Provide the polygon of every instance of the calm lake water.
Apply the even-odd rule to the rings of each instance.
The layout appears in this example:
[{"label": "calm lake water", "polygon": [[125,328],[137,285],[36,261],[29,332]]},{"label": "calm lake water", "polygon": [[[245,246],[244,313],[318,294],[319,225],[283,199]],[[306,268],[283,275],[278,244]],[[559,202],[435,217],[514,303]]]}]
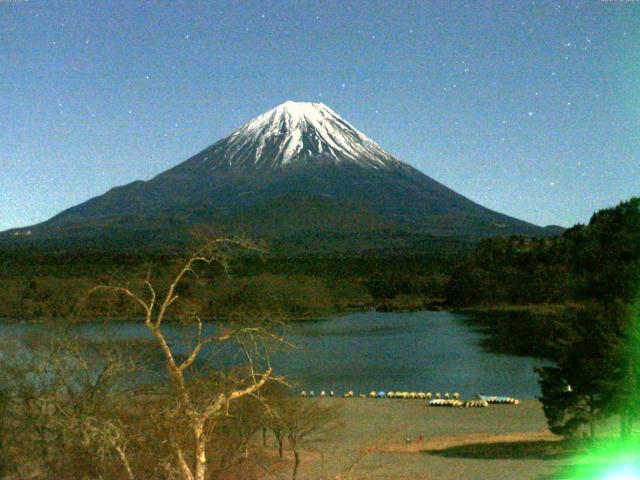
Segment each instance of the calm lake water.
[{"label": "calm lake water", "polygon": [[[277,373],[286,375],[299,389],[332,390],[339,394],[352,389],[357,394],[376,390],[450,392],[457,391],[467,398],[477,393],[515,396],[519,398],[534,398],[539,392],[536,375],[532,368],[545,364],[542,360],[485,352],[479,345],[484,335],[465,323],[463,316],[446,312],[426,312],[396,313],[365,312],[318,321],[292,323],[287,327],[286,339],[297,347],[292,350],[277,352],[272,356],[272,365]],[[105,326],[99,323],[84,324],[73,328],[82,336],[132,340],[151,338],[144,326],[135,322],[119,322]],[[4,338],[47,327],[39,325],[15,324],[1,324],[0,335]],[[177,348],[184,333],[179,326],[166,324],[171,338]],[[212,357],[210,361],[230,363],[234,354],[230,348]]]}]

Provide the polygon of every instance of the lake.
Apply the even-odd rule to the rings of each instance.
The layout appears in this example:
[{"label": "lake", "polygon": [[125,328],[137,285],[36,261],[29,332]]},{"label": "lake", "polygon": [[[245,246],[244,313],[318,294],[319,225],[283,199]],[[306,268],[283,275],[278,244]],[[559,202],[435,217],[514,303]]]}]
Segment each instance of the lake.
[{"label": "lake", "polygon": [[523,398],[534,398],[539,392],[536,375],[532,368],[546,364],[541,360],[486,352],[479,345],[484,335],[465,323],[463,316],[446,312],[381,313],[375,312],[360,313],[323,321],[293,325],[289,334],[293,343],[300,345],[301,349],[275,361],[274,365],[298,381],[303,388],[316,390],[331,389],[340,392],[347,390],[366,393],[372,390],[451,392],[456,391],[467,397],[478,393],[508,395]]},{"label": "lake", "polygon": [[[323,320],[290,323],[287,328],[286,339],[298,348],[284,352],[276,352],[271,359],[276,373],[286,375],[298,390],[334,390],[337,395],[352,389],[356,394],[373,390],[449,392],[458,392],[468,398],[478,393],[513,396],[519,398],[533,398],[540,393],[534,368],[545,364],[544,360],[491,353],[483,350],[479,344],[484,335],[466,323],[463,315],[444,312],[423,311],[406,313],[363,312]],[[150,338],[150,334],[140,322],[120,322],[107,325],[108,335],[115,339],[139,339]],[[0,334],[3,338],[44,327],[31,324],[1,324]],[[99,337],[104,335],[105,327],[100,323],[88,323],[73,328],[82,336]],[[171,340],[176,344],[181,335],[179,325],[165,324]],[[226,349],[217,360],[228,364],[232,353]]]}]

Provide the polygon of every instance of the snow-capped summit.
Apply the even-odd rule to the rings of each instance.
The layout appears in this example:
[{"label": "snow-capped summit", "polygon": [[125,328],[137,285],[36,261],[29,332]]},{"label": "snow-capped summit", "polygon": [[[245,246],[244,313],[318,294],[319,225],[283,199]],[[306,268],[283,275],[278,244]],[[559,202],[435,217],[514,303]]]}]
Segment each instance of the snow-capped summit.
[{"label": "snow-capped summit", "polygon": [[374,169],[387,168],[400,163],[369,138],[343,119],[331,109],[322,103],[299,102],[287,101],[251,120],[229,136],[213,146],[210,158],[219,158],[218,152],[224,149],[224,161],[228,166],[243,167],[263,167],[278,168],[303,162],[330,161],[337,163],[347,162]]}]

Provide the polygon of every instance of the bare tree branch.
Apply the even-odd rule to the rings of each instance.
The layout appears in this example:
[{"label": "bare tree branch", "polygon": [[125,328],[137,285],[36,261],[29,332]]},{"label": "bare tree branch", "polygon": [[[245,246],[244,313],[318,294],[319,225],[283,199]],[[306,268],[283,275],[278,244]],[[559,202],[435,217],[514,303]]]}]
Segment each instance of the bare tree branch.
[{"label": "bare tree branch", "polygon": [[[145,313],[144,324],[153,336],[165,359],[166,369],[179,402],[175,411],[190,428],[193,447],[185,450],[174,439],[170,440],[181,480],[204,480],[207,473],[206,443],[213,419],[227,414],[231,402],[246,396],[253,396],[271,379],[272,371],[267,353],[262,360],[266,360],[267,366],[263,372],[259,372],[255,360],[259,355],[258,338],[284,342],[282,337],[259,327],[237,327],[204,337],[202,318],[196,313],[190,314],[188,318],[196,327],[194,340],[188,348],[186,358],[180,362],[176,361],[176,356],[163,330],[163,323],[169,312],[179,303],[179,287],[189,274],[199,278],[197,266],[217,265],[228,273],[232,249],[237,248],[259,252],[265,251],[243,239],[218,237],[208,240],[183,262],[164,293],[158,294],[151,281],[150,268],[142,284],[146,293],[138,294],[127,286],[98,285],[90,291],[89,295],[101,290],[124,294],[142,307]],[[249,371],[248,377],[234,379],[233,387],[216,395],[207,401],[194,397],[185,373],[196,361],[205,346],[224,342],[235,339],[243,348]],[[108,364],[98,377],[98,384],[109,369]],[[126,454],[124,447],[120,446],[119,456]],[[192,461],[188,461],[186,455],[193,455]]]}]

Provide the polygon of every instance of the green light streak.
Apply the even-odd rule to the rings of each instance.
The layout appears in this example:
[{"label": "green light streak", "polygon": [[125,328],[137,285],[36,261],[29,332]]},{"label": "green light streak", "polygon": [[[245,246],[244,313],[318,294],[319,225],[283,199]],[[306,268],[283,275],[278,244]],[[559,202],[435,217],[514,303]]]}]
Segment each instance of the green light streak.
[{"label": "green light streak", "polygon": [[570,460],[567,468],[555,478],[561,480],[640,480],[640,439],[634,438],[629,440],[617,439],[612,439],[596,441],[587,451]]},{"label": "green light streak", "polygon": [[[591,444],[584,450],[570,458],[567,465],[555,478],[559,480],[640,480],[640,437],[632,431],[627,438],[617,437],[612,437],[593,440]],[[620,399],[620,405],[629,409],[633,412],[639,412],[640,402],[640,287],[635,291],[639,293],[634,302],[629,308],[627,329],[629,342],[627,353],[630,363],[628,379],[629,383],[628,393]]]}]

